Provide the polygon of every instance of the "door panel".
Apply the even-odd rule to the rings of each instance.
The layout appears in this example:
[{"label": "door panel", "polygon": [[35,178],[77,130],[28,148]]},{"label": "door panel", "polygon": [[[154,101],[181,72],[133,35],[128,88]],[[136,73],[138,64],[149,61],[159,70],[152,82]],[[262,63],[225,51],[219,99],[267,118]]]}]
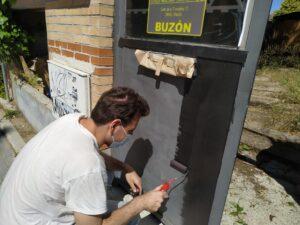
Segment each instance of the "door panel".
[{"label": "door panel", "polygon": [[[170,161],[174,159],[190,168],[187,179],[170,193],[170,197],[165,206],[157,215],[166,225],[203,225],[208,223],[214,198],[216,185],[222,163],[222,159],[229,128],[233,115],[235,98],[241,70],[248,53],[230,47],[201,45],[185,42],[173,42],[162,40],[140,39],[127,37],[125,33],[125,17],[126,13],[125,2],[117,1],[116,6],[117,17],[115,33],[115,65],[114,86],[127,86],[134,89],[147,100],[150,106],[150,115],[142,119],[130,142],[118,149],[111,151],[114,156],[132,165],[142,177],[144,190],[149,191],[169,178],[183,175],[170,166]],[[134,54],[136,49],[177,54],[197,58],[196,73],[192,79],[181,78],[163,74],[159,77],[154,76],[154,72],[139,65]]]}]

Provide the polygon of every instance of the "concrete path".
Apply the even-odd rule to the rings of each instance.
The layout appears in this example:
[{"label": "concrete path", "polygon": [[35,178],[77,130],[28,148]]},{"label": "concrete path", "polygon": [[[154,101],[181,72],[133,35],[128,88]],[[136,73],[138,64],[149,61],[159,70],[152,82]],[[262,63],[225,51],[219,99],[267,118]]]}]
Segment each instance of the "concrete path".
[{"label": "concrete path", "polygon": [[261,170],[252,165],[237,159],[236,164],[234,169],[227,199],[221,225],[300,225],[300,207],[296,200],[286,192],[289,186],[278,179],[273,178]]},{"label": "concrete path", "polygon": [[0,129],[0,184],[1,184],[9,168],[13,161],[15,156],[14,151],[12,147],[9,143],[5,137],[4,131],[1,131]]},{"label": "concrete path", "polygon": [[264,74],[259,73],[256,77],[250,104],[248,110],[243,133],[239,150],[239,157],[236,161],[227,198],[221,225],[300,225],[300,131],[296,124],[293,123],[300,110],[300,104],[292,104],[287,102],[288,90],[281,84],[273,80],[271,74],[264,73]]}]

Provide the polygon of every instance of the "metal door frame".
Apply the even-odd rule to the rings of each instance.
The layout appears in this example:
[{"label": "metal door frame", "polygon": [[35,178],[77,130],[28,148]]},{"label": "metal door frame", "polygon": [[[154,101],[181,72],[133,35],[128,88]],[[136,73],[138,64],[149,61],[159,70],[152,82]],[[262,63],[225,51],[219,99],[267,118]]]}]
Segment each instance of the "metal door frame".
[{"label": "metal door frame", "polygon": [[248,53],[247,59],[241,72],[235,103],[234,113],[232,122],[230,126],[221,166],[220,174],[218,179],[210,217],[209,221],[209,225],[215,225],[220,224],[229,187],[236,156],[248,107],[255,77],[256,70],[267,22],[269,17],[269,13],[271,8],[272,0],[248,0],[243,25],[243,29],[240,38],[238,48],[247,51]]}]

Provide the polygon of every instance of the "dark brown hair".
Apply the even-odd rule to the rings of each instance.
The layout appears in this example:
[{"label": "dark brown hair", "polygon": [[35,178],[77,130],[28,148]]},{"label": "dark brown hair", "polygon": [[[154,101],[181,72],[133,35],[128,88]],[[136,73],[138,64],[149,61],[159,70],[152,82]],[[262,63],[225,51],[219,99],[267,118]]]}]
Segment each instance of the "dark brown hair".
[{"label": "dark brown hair", "polygon": [[150,110],[147,101],[132,89],[127,87],[116,87],[109,90],[102,94],[93,110],[92,109],[91,117],[97,125],[102,125],[115,119],[120,119],[123,126],[127,126],[133,119],[136,115],[145,116],[149,114]]}]

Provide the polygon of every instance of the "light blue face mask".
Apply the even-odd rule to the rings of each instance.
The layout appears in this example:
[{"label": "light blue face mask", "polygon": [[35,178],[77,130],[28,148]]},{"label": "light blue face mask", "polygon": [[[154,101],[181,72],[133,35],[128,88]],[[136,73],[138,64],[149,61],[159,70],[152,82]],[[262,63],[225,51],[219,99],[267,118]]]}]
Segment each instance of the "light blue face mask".
[{"label": "light blue face mask", "polygon": [[113,148],[117,148],[126,144],[129,140],[130,136],[126,131],[122,125],[123,130],[125,134],[125,138],[121,141],[115,141],[114,136],[112,136],[112,140],[113,140],[111,145],[108,147]]}]

